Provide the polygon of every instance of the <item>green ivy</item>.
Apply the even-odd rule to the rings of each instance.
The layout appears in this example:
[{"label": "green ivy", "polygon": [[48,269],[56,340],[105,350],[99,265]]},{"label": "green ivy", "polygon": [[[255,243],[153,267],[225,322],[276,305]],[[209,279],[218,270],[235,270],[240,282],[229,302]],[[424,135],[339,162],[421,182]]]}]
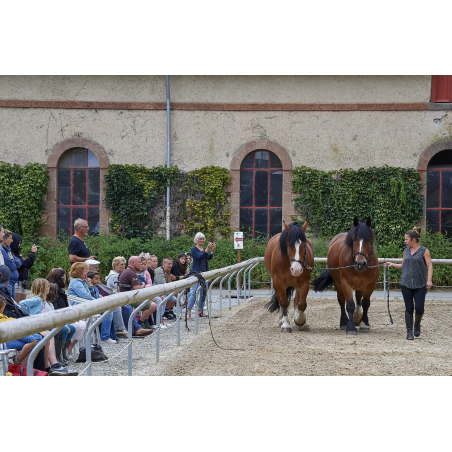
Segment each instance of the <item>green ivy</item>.
[{"label": "green ivy", "polygon": [[161,166],[150,168],[139,165],[119,165],[115,164],[108,167],[105,179],[106,187],[106,202],[111,211],[110,231],[120,236],[150,240],[155,233],[156,228],[162,220],[155,211],[157,204],[162,202],[166,197],[166,188],[169,183],[177,195],[177,201],[172,197],[172,211],[181,211],[177,219],[181,224],[184,234],[192,234],[200,230],[211,236],[217,231],[220,235],[230,235],[230,229],[229,223],[230,213],[229,206],[225,207],[227,197],[225,187],[232,181],[228,169],[212,166],[206,167],[187,173],[180,171],[177,166],[168,168]]},{"label": "green ivy", "polygon": [[421,219],[423,212],[423,197],[418,191],[423,187],[419,182],[420,177],[417,170],[385,166],[378,168],[374,167],[356,170],[347,169],[336,171],[325,172],[303,166],[294,169],[292,182],[293,192],[298,194],[294,201],[301,217],[306,218],[315,235],[331,238],[337,234],[349,230],[355,216],[364,219],[370,216],[376,239],[381,244],[387,245],[396,244],[401,247],[403,243],[400,238]]},{"label": "green ivy", "polygon": [[[188,173],[187,179],[182,189],[190,195],[185,204],[186,209],[184,222],[187,234],[191,234],[201,231],[208,235],[213,235],[217,230],[222,236],[227,236],[231,234],[230,223],[230,206],[225,207],[227,197],[225,186],[231,184],[231,175],[227,169],[216,166],[207,166]],[[193,199],[195,195],[201,195],[201,200]]]},{"label": "green ivy", "polygon": [[42,217],[43,201],[47,191],[49,177],[46,164],[29,163],[22,167],[17,164],[12,165],[4,162],[0,162],[0,221],[3,227],[12,231],[22,236],[31,236],[37,233],[39,229],[43,224]]}]

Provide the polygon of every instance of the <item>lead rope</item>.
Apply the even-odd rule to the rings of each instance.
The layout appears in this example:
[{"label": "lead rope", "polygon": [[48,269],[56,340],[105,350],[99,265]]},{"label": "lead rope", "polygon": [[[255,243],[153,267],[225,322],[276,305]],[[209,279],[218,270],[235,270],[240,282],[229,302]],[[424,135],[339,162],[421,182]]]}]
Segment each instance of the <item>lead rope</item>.
[{"label": "lead rope", "polygon": [[393,320],[391,315],[389,306],[390,294],[389,296],[390,288],[390,267],[387,267],[388,272],[387,289],[387,307],[388,313],[391,323],[392,324],[393,324]]}]

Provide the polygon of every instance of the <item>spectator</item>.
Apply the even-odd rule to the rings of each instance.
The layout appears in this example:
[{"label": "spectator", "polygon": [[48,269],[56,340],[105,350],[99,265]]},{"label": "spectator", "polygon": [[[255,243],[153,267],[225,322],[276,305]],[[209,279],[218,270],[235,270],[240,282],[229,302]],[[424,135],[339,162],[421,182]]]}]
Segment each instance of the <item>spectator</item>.
[{"label": "spectator", "polygon": [[[6,347],[9,349],[14,349],[20,351],[18,355],[15,360],[15,363],[26,367],[29,354],[34,347],[43,338],[38,334],[33,335],[27,336],[17,340],[6,342]],[[0,322],[3,322],[15,320],[14,318],[5,316],[3,313],[7,303],[5,298],[0,294]]]},{"label": "spectator", "polygon": [[[19,303],[20,307],[26,308],[30,315],[35,315],[39,314],[43,311],[44,305],[50,286],[48,280],[41,278],[37,278],[33,283],[31,289],[31,298],[23,300]],[[50,364],[49,375],[78,375],[78,372],[68,369],[66,369],[57,361],[54,338],[52,338],[46,346],[45,355],[45,362]],[[51,332],[49,331],[44,331],[39,334],[44,337]]]},{"label": "spectator", "polygon": [[93,271],[98,272],[99,270],[99,266],[100,262],[94,259],[89,259],[85,261],[89,266],[89,271]]},{"label": "spectator", "polygon": [[[93,300],[94,298],[91,294],[88,285],[86,281],[88,272],[88,264],[81,262],[77,262],[72,265],[69,276],[72,278],[68,287],[68,295],[76,296],[77,297],[88,300]],[[71,304],[78,304],[75,302],[71,302]]]},{"label": "spectator", "polygon": [[[65,326],[54,336],[56,357],[58,361],[64,366],[68,364],[68,359],[62,356],[63,346],[66,341],[70,341],[75,333],[76,327],[70,324]],[[58,295],[58,291],[59,287],[56,283],[49,283],[49,291],[45,300],[42,312],[47,312],[54,311],[55,309],[53,301],[57,299]]]},{"label": "spectator", "polygon": [[[101,341],[104,343],[108,343],[115,344],[119,341],[116,340],[115,330],[113,320],[113,311],[101,323]],[[89,271],[87,275],[89,279],[91,279],[92,286],[90,289],[91,295],[96,299],[105,296],[99,293],[98,285],[100,281],[100,277],[99,272]]]},{"label": "spectator", "polygon": [[20,250],[22,239],[18,234],[13,233],[12,236],[13,239],[10,247],[12,252],[16,257],[20,259],[21,265],[18,271],[18,282],[15,287],[15,298],[17,302],[26,299],[27,295],[27,290],[29,286],[28,281],[28,270],[33,266],[36,254],[38,248],[35,244],[32,246],[31,251],[26,260],[20,253]]},{"label": "spectator", "polygon": [[[64,290],[66,283],[66,271],[62,268],[53,268],[48,274],[46,278],[49,282],[57,285],[58,287],[57,297],[51,301],[55,310],[62,309],[70,306],[67,299],[67,296]],[[75,327],[75,332],[71,339],[63,342],[62,346],[62,357],[64,361],[69,361],[72,350],[78,341],[82,338],[86,328],[86,323],[82,320],[80,320],[71,324]]]},{"label": "spectator", "polygon": [[[162,262],[162,266],[155,269],[155,276],[154,283],[155,285],[168,283],[176,280],[176,276],[171,273],[173,262],[171,257],[164,257]],[[174,320],[177,318],[173,312],[173,308],[176,303],[176,297],[172,296],[171,298],[167,300],[165,308],[164,313],[162,313],[162,319],[167,320]]]},{"label": "spectator", "polygon": [[190,252],[186,252],[188,253],[185,253],[186,257],[186,262],[187,266],[186,269],[186,274],[187,274],[191,271],[190,268],[192,261],[192,254]]},{"label": "spectator", "polygon": [[145,256],[141,256],[146,253],[144,253],[140,254],[142,272],[139,274],[142,278],[139,277],[140,282],[144,282],[145,283],[145,287],[151,287],[152,285],[152,280],[148,271],[147,270],[147,260]]},{"label": "spectator", "polygon": [[7,287],[8,291],[14,299],[15,297],[15,286],[18,281],[18,277],[19,275],[18,270],[22,264],[22,261],[12,253],[10,246],[13,240],[12,233],[11,231],[4,229],[4,235],[2,241],[2,253],[5,265],[9,268],[11,272],[11,276],[10,283]]},{"label": "spectator", "polygon": [[176,278],[176,280],[180,280],[184,278],[186,273],[187,268],[187,264],[186,257],[185,253],[179,253],[176,259],[176,262],[172,265],[171,272]]},{"label": "spectator", "polygon": [[[119,292],[124,292],[133,290],[137,290],[144,287],[144,284],[139,284],[137,273],[141,271],[141,259],[137,256],[133,256],[129,258],[128,264],[128,268],[121,273],[118,278],[119,286]],[[146,321],[149,317],[156,309],[157,305],[153,302],[151,302],[150,306],[143,312],[138,321],[135,317],[132,322],[133,335],[140,336],[146,336],[153,333],[153,331],[150,326]],[[131,305],[129,304],[122,306],[122,309],[124,324],[127,325],[133,310]]]},{"label": "spectator", "polygon": [[[0,243],[3,239],[4,235],[4,230],[2,225],[0,225]],[[0,265],[5,265],[3,254],[4,253],[0,253]]]},{"label": "spectator", "polygon": [[147,259],[147,263],[148,267],[147,269],[151,277],[152,282],[154,285],[155,276],[154,272],[155,270],[158,266],[158,259],[156,255],[149,255],[149,257]]},{"label": "spectator", "polygon": [[74,234],[69,243],[68,249],[69,253],[69,259],[71,264],[77,263],[84,262],[89,259],[96,259],[96,255],[90,257],[90,251],[88,247],[85,242],[85,239],[89,231],[89,227],[87,221],[83,219],[79,218],[74,222]]},{"label": "spectator", "polygon": [[[107,286],[113,290],[116,294],[118,288],[117,283],[119,275],[125,269],[125,265],[126,261],[124,257],[118,256],[113,259],[112,264],[112,269],[109,274],[105,279]],[[122,309],[123,308],[119,307],[114,310],[113,315],[113,320],[115,327],[115,332],[116,336],[120,336],[127,337],[128,333],[126,328],[124,324],[122,313]]]},{"label": "spectator", "polygon": [[[212,259],[216,244],[213,242],[209,242],[205,250],[202,245],[205,243],[205,235],[198,231],[194,238],[194,243],[197,245],[192,248],[191,252],[193,260],[192,272],[204,272],[209,270],[208,261]],[[188,308],[187,306],[188,313],[193,309],[195,302],[196,291],[199,285],[200,284],[195,284],[190,290],[188,296]],[[201,317],[208,317],[203,311],[204,302],[203,298],[203,290],[201,287],[199,295],[200,305],[198,308],[198,315]]]}]

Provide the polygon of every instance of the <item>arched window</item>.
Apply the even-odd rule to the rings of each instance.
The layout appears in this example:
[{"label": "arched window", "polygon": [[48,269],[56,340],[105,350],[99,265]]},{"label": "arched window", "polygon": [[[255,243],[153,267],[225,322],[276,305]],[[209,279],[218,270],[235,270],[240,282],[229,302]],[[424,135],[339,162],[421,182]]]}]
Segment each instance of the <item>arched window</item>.
[{"label": "arched window", "polygon": [[439,152],[429,161],[427,168],[426,211],[426,215],[427,227],[434,232],[440,232],[452,238],[452,149],[447,149]]},{"label": "arched window", "polygon": [[87,149],[78,147],[70,149],[63,154],[58,162],[58,180],[57,233],[59,234],[63,232],[69,235],[74,234],[73,225],[74,221],[78,218],[82,218],[87,220],[90,227],[90,233],[99,233],[100,182],[100,167],[99,162],[94,153]]},{"label": "arched window", "polygon": [[277,155],[272,152],[265,150],[257,150],[248,154],[243,160],[240,169],[240,228],[248,237],[271,236],[281,232],[282,216],[282,193],[283,171],[281,162]]}]

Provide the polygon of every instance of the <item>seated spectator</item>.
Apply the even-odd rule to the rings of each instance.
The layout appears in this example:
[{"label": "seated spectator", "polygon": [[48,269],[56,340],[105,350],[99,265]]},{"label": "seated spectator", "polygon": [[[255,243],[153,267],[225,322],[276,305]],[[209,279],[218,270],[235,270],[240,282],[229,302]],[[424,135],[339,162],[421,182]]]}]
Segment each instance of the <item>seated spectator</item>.
[{"label": "seated spectator", "polygon": [[[154,285],[164,284],[175,281],[177,277],[170,273],[174,262],[171,257],[164,257],[162,262],[162,266],[155,269],[154,274],[155,274]],[[175,296],[173,296],[167,300],[166,305],[163,313],[163,306],[162,309],[162,320],[175,320],[177,317],[174,315],[173,308],[177,301]]]},{"label": "seated spectator", "polygon": [[[54,336],[56,357],[58,361],[64,366],[68,364],[68,357],[63,357],[63,346],[66,341],[70,342],[76,330],[75,326],[70,324],[65,326]],[[53,302],[58,298],[58,292],[59,286],[55,283],[49,283],[49,291],[45,300],[42,312],[54,311],[55,309]]]},{"label": "seated spectator", "polygon": [[[108,343],[115,344],[117,343],[113,321],[113,312],[104,319],[100,326],[101,336],[101,341],[104,343]],[[98,287],[97,287],[100,281],[100,277],[99,272],[89,271],[87,275],[91,281],[92,287],[90,288],[91,294],[95,299],[105,296],[99,293]]]},{"label": "seated spectator", "polygon": [[94,259],[89,259],[85,261],[89,266],[89,271],[93,271],[98,272],[99,270],[99,266],[100,262]]},{"label": "seated spectator", "polygon": [[186,274],[187,274],[191,271],[192,257],[191,251],[186,253],[186,265],[187,263]]},{"label": "seated spectator", "polygon": [[155,270],[158,266],[158,259],[156,255],[149,255],[149,257],[147,257],[147,263],[148,267],[147,270],[149,273],[151,277],[152,282],[154,285],[155,276],[154,272]]},{"label": "seated spectator", "polygon": [[180,280],[184,278],[185,276],[188,264],[187,265],[186,257],[185,253],[179,253],[177,256],[176,261],[172,266],[171,270],[171,274],[175,276],[176,280]]},{"label": "seated spectator", "polygon": [[3,257],[5,265],[10,269],[11,273],[11,278],[10,283],[7,287],[9,292],[14,299],[15,297],[15,286],[18,281],[19,274],[18,270],[22,264],[22,261],[12,253],[10,246],[13,240],[12,233],[11,231],[4,229],[4,236],[2,240],[2,248],[1,250]]},{"label": "seated spectator", "polygon": [[[37,278],[33,283],[31,289],[31,299],[22,300],[19,304],[19,306],[26,309],[30,315],[37,315],[42,312],[44,305],[44,300],[46,300],[50,286],[48,281],[42,278]],[[45,362],[50,364],[49,375],[78,375],[78,372],[69,369],[65,369],[58,361],[56,357],[55,344],[53,337],[45,347]],[[44,337],[51,332],[49,331],[43,331],[38,334]]]},{"label": "seated spectator", "polygon": [[[68,287],[68,295],[73,295],[73,296],[88,300],[92,300],[95,298],[91,295],[87,281],[86,283],[89,265],[83,262],[77,262],[72,265],[69,276],[72,278]],[[72,305],[78,303],[74,302],[71,302]]]},{"label": "seated spectator", "polygon": [[151,287],[152,285],[152,280],[150,275],[148,271],[147,270],[147,260],[145,256],[145,252],[140,254],[142,272],[138,273],[139,279],[140,282],[144,282],[145,283],[145,287]]},{"label": "seated spectator", "polygon": [[[128,268],[121,273],[118,278],[119,292],[124,292],[141,289],[145,285],[139,283],[137,273],[141,271],[141,259],[137,256],[133,256],[129,258],[128,264]],[[138,321],[135,317],[132,321],[133,335],[144,336],[151,334],[153,331],[150,325],[146,321],[152,313],[156,310],[157,306],[155,302],[151,302],[149,307],[143,312]],[[132,305],[128,304],[122,307],[122,312],[125,325],[128,325],[129,319],[133,311]]]},{"label": "seated spectator", "polygon": [[[21,352],[16,356],[15,361],[16,364],[20,364],[22,366],[26,366],[29,354],[34,347],[42,338],[40,334],[36,334],[28,336],[12,341],[6,343],[6,347],[9,349],[15,349]],[[0,322],[3,322],[15,320],[14,318],[5,316],[3,313],[7,303],[5,298],[0,294]]]},{"label": "seated spectator", "polygon": [[17,302],[19,302],[27,298],[28,280],[28,270],[33,266],[36,255],[37,249],[38,249],[36,245],[33,245],[27,259],[26,259],[20,254],[20,250],[22,239],[18,234],[13,233],[12,236],[13,239],[10,247],[13,254],[21,261],[21,265],[18,271],[18,281],[15,286],[15,298]]},{"label": "seated spectator", "polygon": [[[112,264],[112,269],[109,274],[105,279],[107,286],[112,289],[116,294],[118,287],[116,283],[118,280],[119,275],[125,268],[126,260],[123,256],[118,256],[113,259]],[[127,337],[128,333],[123,319],[122,312],[122,308],[118,307],[113,313],[113,320],[117,336],[122,336]]]},{"label": "seated spectator", "polygon": [[[70,306],[67,299],[67,296],[64,290],[66,283],[66,271],[62,268],[54,268],[49,273],[46,278],[49,282],[57,285],[58,287],[57,297],[51,301],[55,310],[65,308]],[[75,332],[71,339],[63,342],[62,356],[65,361],[69,361],[72,350],[78,341],[82,338],[86,328],[86,324],[82,319],[72,324],[75,328]]]}]

